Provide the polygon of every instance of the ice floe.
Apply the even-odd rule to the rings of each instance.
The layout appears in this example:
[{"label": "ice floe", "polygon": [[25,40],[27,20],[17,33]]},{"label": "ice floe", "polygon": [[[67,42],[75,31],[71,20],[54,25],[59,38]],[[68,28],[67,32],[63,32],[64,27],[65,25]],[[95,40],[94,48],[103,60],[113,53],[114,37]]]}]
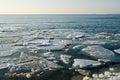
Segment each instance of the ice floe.
[{"label": "ice floe", "polygon": [[68,64],[73,60],[71,59],[72,57],[73,56],[61,54],[60,57],[61,61],[66,64]]},{"label": "ice floe", "polygon": [[117,49],[113,51],[117,52],[116,53],[120,54],[120,49]]},{"label": "ice floe", "polygon": [[51,45],[50,40],[35,40],[28,43],[29,44],[35,44],[41,46],[50,46]]},{"label": "ice floe", "polygon": [[0,70],[4,69],[9,67],[9,63],[4,63],[0,64]]},{"label": "ice floe", "polygon": [[32,70],[30,69],[35,68],[41,70],[46,70],[53,69],[51,70],[62,68],[61,66],[53,62],[47,60],[43,58],[39,58],[33,61],[26,62],[17,64],[13,66],[10,67],[10,72],[15,72],[21,70]]},{"label": "ice floe", "polygon": [[0,70],[8,68],[16,62],[13,63],[13,59],[9,58],[0,58]]},{"label": "ice floe", "polygon": [[74,59],[74,63],[73,63],[72,67],[76,69],[82,68],[85,69],[89,69],[95,67],[97,67],[103,65],[103,64],[97,61],[90,60],[84,59]]},{"label": "ice floe", "polygon": [[57,54],[59,53],[51,52],[46,52],[43,54],[43,58],[44,56],[47,60],[51,60],[57,62],[58,62],[58,59],[57,59],[59,55]]},{"label": "ice floe", "polygon": [[64,49],[67,45],[71,44],[71,41],[69,40],[61,40],[57,39],[53,40],[45,40],[41,39],[43,40],[39,39],[41,40],[37,40],[29,42],[28,41],[28,46],[29,48],[32,47],[30,48],[34,47],[32,48],[36,47],[37,49],[44,50],[60,50]]},{"label": "ice floe", "polygon": [[75,33],[69,34],[68,33],[67,38],[70,39],[77,39],[85,37],[85,33],[77,32],[73,32]]},{"label": "ice floe", "polygon": [[93,45],[98,44],[96,45],[106,44],[108,42],[97,40],[87,40],[85,41],[81,44]]},{"label": "ice floe", "polygon": [[4,51],[0,52],[0,57],[4,57],[13,55],[14,53],[15,55],[16,50],[11,50],[9,51]]},{"label": "ice floe", "polygon": [[96,59],[110,59],[110,61],[115,54],[111,51],[107,49],[100,46],[89,46],[81,50],[85,52],[84,55],[86,55]]},{"label": "ice floe", "polygon": [[19,63],[28,62],[35,60],[33,59],[37,57],[33,56],[30,56],[30,54],[22,52],[21,53],[19,59]]},{"label": "ice floe", "polygon": [[[36,77],[38,74],[39,78],[43,72],[46,71],[51,72],[52,71],[62,68],[74,70],[78,72],[83,75],[89,75],[90,70],[96,67],[101,66],[100,68],[107,63],[112,62],[110,61],[120,62],[120,56],[116,57],[114,52],[119,53],[119,46],[118,42],[114,43],[109,39],[112,39],[111,34],[106,33],[102,33],[94,35],[95,34],[91,35],[77,31],[76,33],[73,29],[73,31],[51,30],[39,30],[23,31],[23,33],[20,31],[17,32],[17,29],[11,29],[10,31],[4,30],[1,29],[0,36],[1,50],[3,50],[2,48],[3,46],[1,45],[5,44],[7,46],[7,44],[10,44],[10,46],[8,46],[10,48],[9,52],[8,50],[1,51],[0,54],[0,70],[7,68],[10,72],[9,76],[11,75],[17,77],[22,77],[31,78],[35,73]],[[102,74],[97,74],[97,77],[101,79],[108,73],[106,72],[105,74],[101,73]],[[20,54],[17,57],[12,55],[16,54],[16,52]],[[10,51],[14,49],[16,50],[17,51],[12,51]],[[16,32],[14,33],[10,32],[12,31]],[[89,77],[90,79],[92,78],[93,80],[93,77]],[[119,35],[120,34],[116,35],[118,37]],[[113,50],[115,51],[113,52],[112,52]],[[93,76],[96,77],[96,75]],[[45,73],[48,74],[47,72]]]}]

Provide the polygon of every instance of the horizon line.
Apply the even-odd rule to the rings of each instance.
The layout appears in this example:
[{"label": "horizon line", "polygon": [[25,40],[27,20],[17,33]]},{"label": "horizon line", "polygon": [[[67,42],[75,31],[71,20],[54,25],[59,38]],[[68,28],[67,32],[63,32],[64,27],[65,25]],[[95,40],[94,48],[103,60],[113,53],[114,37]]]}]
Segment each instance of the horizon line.
[{"label": "horizon line", "polygon": [[37,13],[7,13],[3,14],[0,14],[1,15],[113,15],[111,14],[116,15],[120,15],[120,13],[52,13],[54,14],[50,13],[43,13],[45,14]]}]

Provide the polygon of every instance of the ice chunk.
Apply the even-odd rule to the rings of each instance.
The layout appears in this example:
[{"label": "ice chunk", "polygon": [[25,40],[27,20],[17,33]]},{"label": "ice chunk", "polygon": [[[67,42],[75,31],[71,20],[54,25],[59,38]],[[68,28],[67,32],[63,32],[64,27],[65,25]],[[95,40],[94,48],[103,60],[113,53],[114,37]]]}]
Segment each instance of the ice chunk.
[{"label": "ice chunk", "polygon": [[85,55],[93,57],[91,58],[100,59],[110,59],[111,60],[114,55],[115,54],[111,51],[107,49],[100,46],[89,46],[87,47],[82,49],[82,51],[86,52],[83,54]]},{"label": "ice chunk", "polygon": [[67,38],[70,39],[81,38],[85,36],[85,34],[80,32],[77,32],[67,35]]},{"label": "ice chunk", "polygon": [[117,49],[113,51],[117,52],[116,53],[120,54],[120,49]]},{"label": "ice chunk", "polygon": [[21,53],[19,59],[19,61],[20,63],[34,61],[32,60],[36,57],[33,56],[30,56],[29,54],[22,52]]},{"label": "ice chunk", "polygon": [[4,69],[9,67],[9,63],[2,63],[4,64],[0,64],[0,70]]},{"label": "ice chunk", "polygon": [[60,57],[60,58],[63,62],[63,63],[68,64],[72,61],[70,59],[73,57],[69,55],[65,55],[61,54]]},{"label": "ice chunk", "polygon": [[27,47],[32,48],[37,47],[37,49],[44,50],[62,50],[63,49],[68,45],[72,43],[71,40],[62,40],[58,39],[50,40],[43,40],[45,39],[41,40],[42,39],[38,40],[37,40],[29,42],[29,43]]},{"label": "ice chunk", "polygon": [[106,44],[106,42],[105,41],[93,40],[86,40],[88,41],[84,41],[83,44],[91,44],[89,45],[93,44],[91,45],[96,44]]},{"label": "ice chunk", "polygon": [[38,44],[40,46],[47,46],[51,45],[50,40],[36,40],[32,41],[28,44]]},{"label": "ice chunk", "polygon": [[73,68],[77,69],[81,68],[85,68],[86,69],[95,67],[103,65],[102,63],[96,61],[83,59],[74,59],[74,62],[72,66],[73,66]]},{"label": "ice chunk", "polygon": [[[10,66],[14,64],[12,64],[13,60],[10,58],[0,58],[0,70],[10,67]],[[14,63],[15,63],[16,62],[14,62]]]},{"label": "ice chunk", "polygon": [[17,50],[12,50],[8,51],[4,51],[0,52],[0,57],[10,56],[14,54],[16,51]]},{"label": "ice chunk", "polygon": [[10,72],[15,72],[21,70],[31,70],[32,68],[39,69],[41,71],[52,69],[53,70],[57,69],[62,68],[61,66],[51,61],[49,61],[43,58],[39,57],[39,58],[33,61],[27,62],[22,63],[18,64],[15,65],[10,67],[9,70],[10,68]]}]

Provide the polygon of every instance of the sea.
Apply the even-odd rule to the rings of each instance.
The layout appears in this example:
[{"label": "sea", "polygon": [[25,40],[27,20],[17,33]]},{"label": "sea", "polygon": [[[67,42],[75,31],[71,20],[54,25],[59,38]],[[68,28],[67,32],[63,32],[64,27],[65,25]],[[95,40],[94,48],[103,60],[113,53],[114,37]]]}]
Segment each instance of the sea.
[{"label": "sea", "polygon": [[3,27],[11,27],[9,26],[13,27],[18,26],[28,29],[35,29],[33,30],[38,29],[78,29],[82,31],[86,31],[91,33],[102,32],[109,32],[118,33],[120,32],[119,27],[120,29],[120,15],[118,14],[98,14],[100,15],[92,14],[85,14],[87,15],[81,14],[82,15],[78,14],[60,14],[62,15],[56,14],[57,15],[52,14],[48,15],[50,14],[42,15],[43,14],[39,15],[40,14],[36,15],[0,15],[0,26]]},{"label": "sea", "polygon": [[[85,46],[85,47],[90,45],[99,45],[103,47],[112,51],[119,56],[120,52],[115,52],[115,50],[120,49],[120,14],[1,14],[0,17],[0,78],[1,76],[0,80],[3,78],[6,80],[11,80],[15,78],[6,78],[5,78],[4,74],[9,71],[3,71],[4,67],[7,68],[1,64],[5,63],[9,63],[9,60],[18,58],[19,55],[16,55],[11,52],[17,51],[21,52],[24,49],[33,49],[33,47],[37,46],[38,47],[39,46],[35,44],[35,45],[31,43],[31,45],[30,46],[30,42],[35,40],[42,39],[48,40],[49,38],[50,40],[57,39],[51,43],[59,46],[54,48],[54,47],[50,48],[53,52],[54,49],[59,53],[59,49],[61,49],[60,43],[58,43],[55,41],[67,40],[66,43],[64,44],[70,44],[69,43],[68,39],[72,41],[71,45],[72,44],[74,43],[76,45],[77,43]],[[83,75],[80,74],[71,70],[72,71],[67,70],[63,70],[53,75],[47,79],[45,80],[82,80],[83,76]],[[108,64],[107,66],[100,68],[99,68],[92,70],[92,73],[104,72],[104,71],[109,69],[110,66],[114,67],[113,64],[115,65],[116,65],[116,63],[112,63],[112,64]],[[80,54],[78,53],[80,52],[75,53],[74,52],[70,53],[65,53],[71,55],[76,58],[82,58],[78,56],[75,56]],[[41,42],[37,42],[41,44],[41,46],[45,46],[45,49],[49,49],[46,47],[50,45],[48,44],[42,44]],[[44,51],[40,53],[39,57],[40,56],[44,56],[42,55],[44,52]],[[76,39],[77,34],[79,36],[81,35],[82,37],[77,37]],[[119,60],[117,64],[119,65],[120,61]],[[70,47],[67,45],[67,49],[68,48]],[[73,55],[72,53],[76,54],[76,55]],[[2,60],[5,59],[7,60]],[[29,47],[28,45],[29,43]],[[32,48],[31,47],[32,44]],[[16,79],[15,77],[16,80],[19,78]]]}]

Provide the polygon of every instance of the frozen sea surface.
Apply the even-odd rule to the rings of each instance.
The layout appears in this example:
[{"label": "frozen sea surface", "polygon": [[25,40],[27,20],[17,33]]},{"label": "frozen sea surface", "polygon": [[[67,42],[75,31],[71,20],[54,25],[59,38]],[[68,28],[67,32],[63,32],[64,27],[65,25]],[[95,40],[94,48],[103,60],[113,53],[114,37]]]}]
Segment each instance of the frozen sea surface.
[{"label": "frozen sea surface", "polygon": [[[104,76],[102,74],[106,71],[111,72],[110,73],[115,75],[114,78],[117,79],[119,78],[120,68],[119,70],[120,60],[120,56],[119,52],[120,46],[120,15],[116,15],[110,14],[112,15],[0,15],[0,80],[2,77],[2,80],[7,79],[19,79],[21,80],[29,78],[31,80],[36,79],[36,80],[40,79],[45,80],[79,80],[83,79],[84,76],[88,76],[94,79],[95,78],[91,76],[96,74],[102,76]],[[112,75],[108,75],[112,77],[114,76]],[[99,66],[95,66],[99,64]],[[87,64],[88,62],[89,66]],[[75,67],[72,66],[74,65]],[[107,78],[110,79],[112,78]]]}]

